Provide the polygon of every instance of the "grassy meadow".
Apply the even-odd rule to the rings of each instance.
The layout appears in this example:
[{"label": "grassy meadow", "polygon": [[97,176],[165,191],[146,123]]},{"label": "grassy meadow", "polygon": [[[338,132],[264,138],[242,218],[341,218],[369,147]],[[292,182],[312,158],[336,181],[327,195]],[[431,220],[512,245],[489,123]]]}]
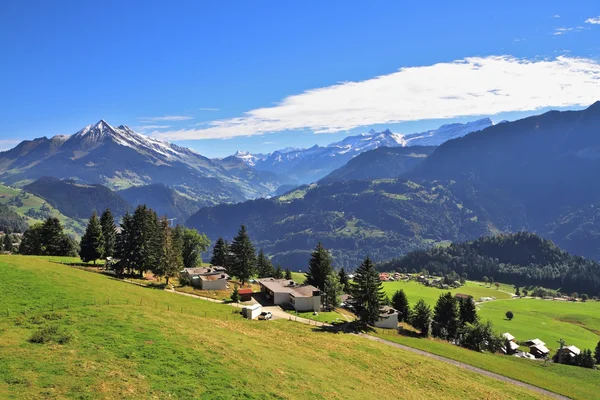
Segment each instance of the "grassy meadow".
[{"label": "grassy meadow", "polygon": [[0,398],[46,399],[51,398],[122,398],[291,399],[312,398],[335,399],[390,398],[420,399],[431,398],[490,399],[539,399],[542,395],[431,359],[365,340],[356,336],[318,332],[312,327],[286,321],[246,321],[234,316],[234,308],[154,289],[128,284],[105,276],[50,262],[39,257],[1,256],[0,261],[2,288],[0,295],[0,377]]}]

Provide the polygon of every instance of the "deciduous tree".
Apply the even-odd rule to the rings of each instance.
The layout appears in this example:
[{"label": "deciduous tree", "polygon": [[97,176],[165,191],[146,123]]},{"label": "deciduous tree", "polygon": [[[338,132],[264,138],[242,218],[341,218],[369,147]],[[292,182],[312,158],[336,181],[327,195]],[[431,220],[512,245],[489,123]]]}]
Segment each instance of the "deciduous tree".
[{"label": "deciduous tree", "polygon": [[343,290],[342,286],[339,280],[339,275],[333,271],[326,277],[325,284],[325,288],[323,292],[324,296],[323,302],[325,307],[330,310],[334,309],[339,306],[340,302],[340,296]]}]

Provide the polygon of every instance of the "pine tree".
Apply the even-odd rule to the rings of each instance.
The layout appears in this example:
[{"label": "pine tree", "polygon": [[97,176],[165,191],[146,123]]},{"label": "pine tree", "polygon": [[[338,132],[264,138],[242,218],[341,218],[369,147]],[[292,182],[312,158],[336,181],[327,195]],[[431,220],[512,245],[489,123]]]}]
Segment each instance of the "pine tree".
[{"label": "pine tree", "polygon": [[6,233],[4,236],[3,241],[3,250],[7,252],[12,252],[13,250],[12,240],[11,239],[10,234]]},{"label": "pine tree", "polygon": [[115,253],[116,239],[116,227],[114,219],[110,209],[107,208],[102,214],[100,218],[100,223],[104,240],[104,252],[102,257],[114,257]]},{"label": "pine tree", "polygon": [[240,297],[239,290],[237,285],[235,285],[231,295],[231,298],[232,302],[236,303],[240,301]]},{"label": "pine tree", "polygon": [[80,256],[83,262],[93,261],[95,265],[97,259],[101,258],[104,253],[104,239],[101,224],[95,212],[94,212],[88,223],[85,233],[81,239],[80,250]]},{"label": "pine tree", "polygon": [[54,256],[64,255],[64,242],[65,240],[62,226],[58,218],[52,217],[48,217],[41,227],[40,236],[43,249],[42,254]]},{"label": "pine tree", "polygon": [[120,224],[121,229],[117,236],[115,251],[115,257],[119,260],[115,267],[116,275],[122,275],[125,268],[131,270],[132,266],[131,264],[134,256],[133,253],[133,242],[134,238],[133,219],[132,214],[126,213],[123,217]]},{"label": "pine tree", "polygon": [[420,331],[422,336],[428,336],[430,332],[432,321],[432,312],[430,307],[425,303],[423,299],[421,299],[416,303],[411,315],[411,322],[412,326]]},{"label": "pine tree", "polygon": [[137,270],[142,277],[145,271],[152,270],[160,261],[163,247],[161,230],[158,218],[155,212],[144,205],[139,205],[132,216],[126,215],[121,224],[122,231],[119,237],[119,257],[125,266],[130,270]]},{"label": "pine tree", "polygon": [[385,298],[382,283],[379,278],[379,274],[376,270],[371,260],[367,257],[356,271],[353,285],[352,286],[352,303],[356,310],[359,322],[365,325],[372,325],[379,320],[381,308]]},{"label": "pine tree", "polygon": [[342,267],[339,272],[339,281],[342,286],[342,289],[344,293],[349,293],[350,289],[350,284],[348,276],[346,273],[345,269]]},{"label": "pine tree", "polygon": [[278,279],[282,279],[284,278],[284,274],[282,269],[280,265],[277,265],[277,266],[274,273],[274,278]]},{"label": "pine tree", "polygon": [[410,309],[409,302],[405,293],[401,288],[400,290],[396,291],[393,296],[391,301],[392,303],[392,307],[398,311],[400,315],[399,320],[406,322],[410,322]]},{"label": "pine tree", "polygon": [[291,280],[292,278],[292,274],[290,269],[286,268],[285,273],[285,279]]},{"label": "pine tree", "polygon": [[594,353],[594,357],[596,361],[597,364],[600,364],[600,341],[599,341],[595,349]]},{"label": "pine tree", "polygon": [[181,235],[174,234],[174,230],[169,226],[169,222],[165,217],[160,220],[161,239],[162,243],[160,261],[153,267],[153,272],[157,277],[166,277],[166,283],[168,286],[170,277],[176,276],[183,266],[182,251],[183,244]]},{"label": "pine tree", "polygon": [[273,277],[274,273],[274,269],[272,264],[268,257],[264,253],[262,249],[261,249],[258,254],[257,258],[256,265],[257,274],[259,278]]},{"label": "pine tree", "polygon": [[475,303],[471,297],[467,299],[463,299],[459,301],[459,305],[460,325],[464,325],[468,323],[472,324],[476,322],[478,319]]},{"label": "pine tree", "polygon": [[256,261],[255,251],[247,232],[245,225],[241,225],[237,235],[233,240],[231,246],[231,250],[233,254],[232,272],[240,281],[242,285],[250,279],[254,272]]},{"label": "pine tree", "polygon": [[432,327],[434,336],[446,339],[450,339],[455,337],[459,326],[459,313],[458,306],[456,301],[450,292],[446,293],[439,297],[434,310],[433,324]]},{"label": "pine tree", "polygon": [[306,283],[314,286],[318,288],[322,291],[324,290],[325,281],[327,277],[333,270],[331,257],[328,251],[324,248],[320,242],[319,242],[312,254],[309,263],[308,271],[306,274]]},{"label": "pine tree", "polygon": [[228,243],[221,237],[219,237],[214,246],[212,254],[212,257],[210,261],[211,265],[216,266],[221,266],[231,273],[230,268],[229,251],[230,251]]}]

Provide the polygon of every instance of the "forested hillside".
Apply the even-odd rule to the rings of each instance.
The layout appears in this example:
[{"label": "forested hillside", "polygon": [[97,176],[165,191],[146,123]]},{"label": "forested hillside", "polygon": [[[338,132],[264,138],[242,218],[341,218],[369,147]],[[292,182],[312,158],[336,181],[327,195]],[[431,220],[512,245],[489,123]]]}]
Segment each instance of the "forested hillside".
[{"label": "forested hillside", "polygon": [[79,184],[72,181],[65,181],[50,177],[44,177],[24,187],[26,190],[43,198],[65,215],[72,218],[84,219],[89,217],[93,211],[100,213],[109,207],[115,216],[120,216],[124,215],[129,210],[130,206],[125,200],[106,187],[101,185],[89,185]]},{"label": "forested hillside", "polygon": [[519,233],[483,237],[473,241],[452,244],[447,246],[412,252],[400,258],[380,263],[377,268],[381,271],[418,271],[425,270],[435,274],[447,274],[452,271],[461,275],[465,272],[469,279],[493,278],[497,281],[507,282],[520,286],[538,285],[563,291],[567,293],[575,292],[593,295],[600,295],[600,263],[570,254],[560,249],[552,242],[531,233],[521,232]]},{"label": "forested hillside", "polygon": [[125,200],[134,207],[141,204],[145,204],[156,211],[159,216],[166,216],[169,218],[174,218],[183,223],[186,219],[200,208],[200,203],[192,199],[163,184],[153,184],[155,185],[136,186],[117,192]]},{"label": "forested hillside", "polygon": [[11,233],[14,232],[24,232],[27,228],[27,224],[24,218],[17,213],[8,206],[0,203],[0,231]]}]

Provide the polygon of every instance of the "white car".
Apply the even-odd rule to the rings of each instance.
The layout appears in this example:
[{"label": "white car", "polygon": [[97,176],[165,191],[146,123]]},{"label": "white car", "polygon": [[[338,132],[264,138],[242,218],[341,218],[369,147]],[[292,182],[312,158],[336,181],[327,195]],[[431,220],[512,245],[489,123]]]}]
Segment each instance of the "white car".
[{"label": "white car", "polygon": [[263,311],[258,317],[259,320],[268,320],[272,319],[272,313],[267,311]]}]

